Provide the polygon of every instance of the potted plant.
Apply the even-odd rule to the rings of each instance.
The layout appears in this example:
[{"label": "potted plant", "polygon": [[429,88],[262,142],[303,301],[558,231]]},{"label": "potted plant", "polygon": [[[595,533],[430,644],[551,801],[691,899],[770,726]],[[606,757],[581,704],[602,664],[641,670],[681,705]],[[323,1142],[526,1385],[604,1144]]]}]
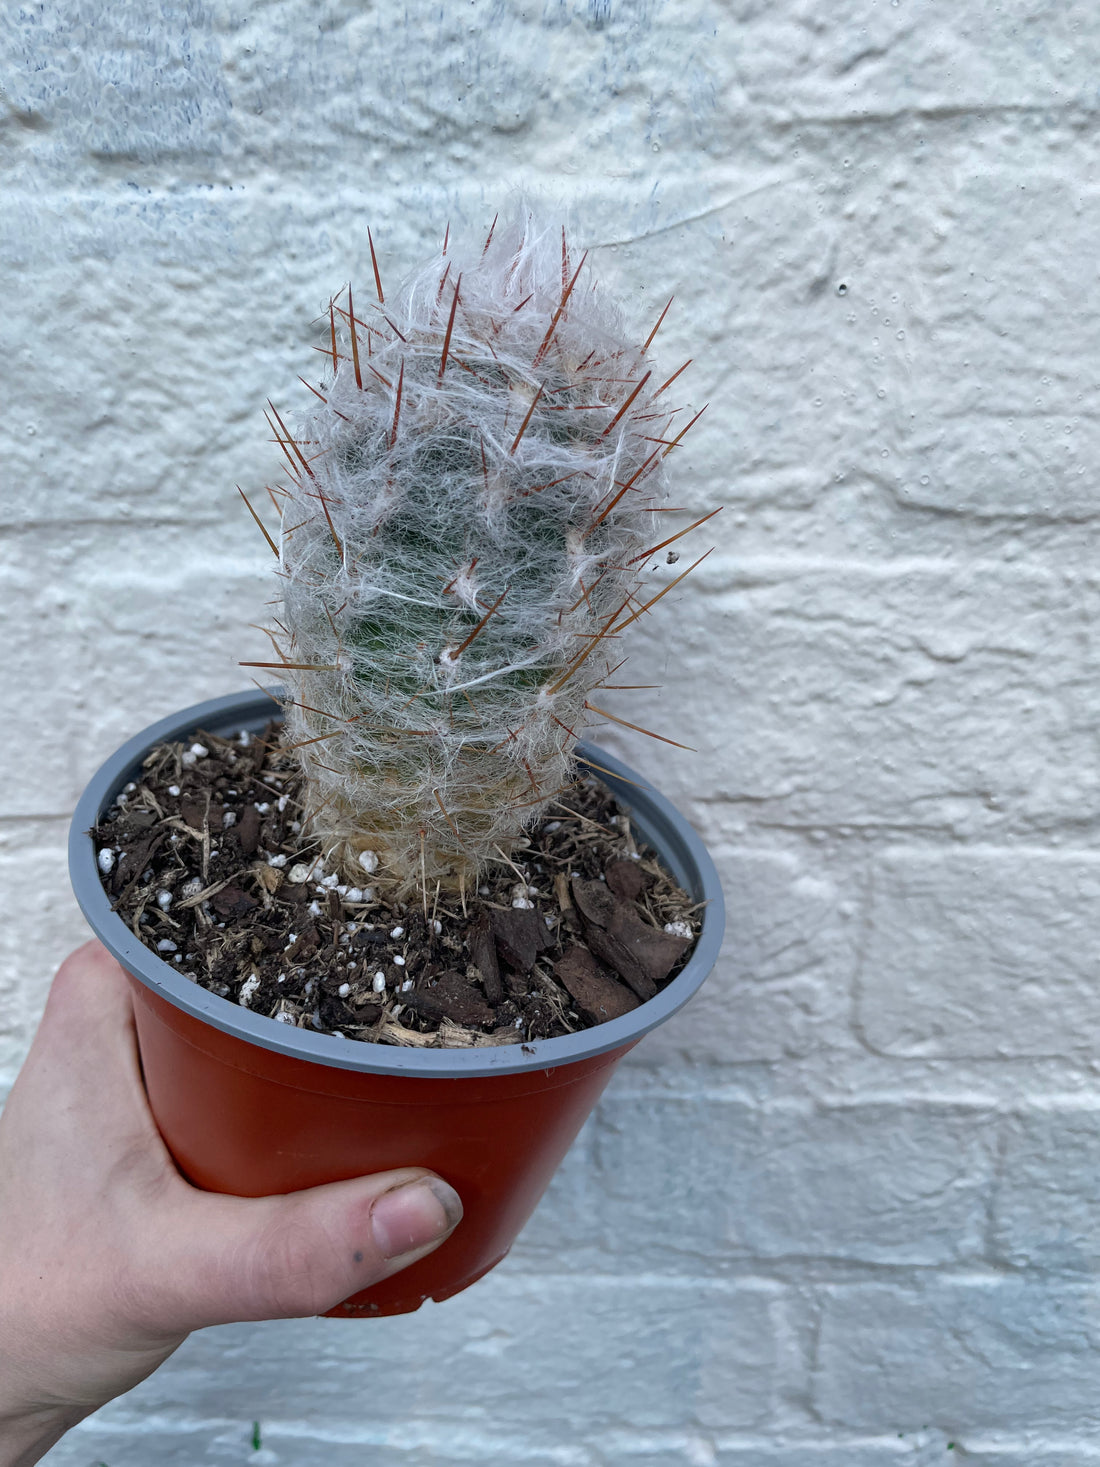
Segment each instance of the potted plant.
[{"label": "potted plant", "polygon": [[[515,921],[530,928],[538,913],[518,857],[533,822],[570,787],[578,760],[614,793],[630,824],[702,914],[694,947],[682,970],[664,984],[687,942],[640,919],[624,893],[577,879],[560,890],[596,958],[570,947],[562,971],[593,1026],[540,1038],[518,1014],[515,1029],[447,1030],[426,1039],[394,1023],[402,1004],[429,1015],[443,990],[375,973],[381,1016],[355,1039],[280,999],[273,1018],[248,1006],[260,974],[242,975],[234,996],[195,981],[172,939],[152,940],[174,897],[150,884],[155,841],[130,836],[126,853],[91,837],[168,745],[178,772],[209,755],[208,740],[270,741],[271,694],[260,689],[189,708],[140,733],[103,765],[74,814],[70,849],[74,888],[93,929],[131,975],[143,1068],[153,1114],[181,1170],[199,1186],[246,1196],[283,1192],[397,1165],[422,1164],[447,1177],[464,1199],[464,1224],[436,1253],[333,1310],[344,1315],[400,1313],[462,1290],[505,1255],[623,1053],[688,1000],[712,968],[722,938],[722,898],[713,866],[697,836],[671,805],[612,757],[579,740],[590,722],[611,718],[598,689],[616,686],[616,637],[682,581],[687,571],[646,579],[677,557],[661,525],[665,461],[695,419],[671,407],[648,354],[656,329],[637,347],[560,236],[524,215],[460,259],[445,238],[442,253],[387,302],[371,240],[375,301],[361,314],[350,290],[328,308],[325,377],[293,434],[273,406],[269,422],[291,469],[288,483],[271,488],[281,519],[277,537],[252,512],[278,559],[283,605],[270,634],[278,672],[285,752],[301,766],[299,835],[313,855],[293,863],[260,847],[253,897],[228,880],[208,882],[211,846],[248,850],[243,824],[193,803],[169,818],[151,794],[172,841],[192,841],[203,868],[174,910],[190,909],[206,923],[207,951],[223,952],[237,907],[253,912],[275,890],[316,882],[318,921],[333,911],[332,962],[357,966],[336,944],[366,937],[374,924],[345,922],[342,903],[412,913],[431,941],[439,899],[465,914],[489,866],[515,872]],[[127,922],[102,877],[118,859],[128,890],[146,893]],[[486,987],[495,948],[472,968]]]}]

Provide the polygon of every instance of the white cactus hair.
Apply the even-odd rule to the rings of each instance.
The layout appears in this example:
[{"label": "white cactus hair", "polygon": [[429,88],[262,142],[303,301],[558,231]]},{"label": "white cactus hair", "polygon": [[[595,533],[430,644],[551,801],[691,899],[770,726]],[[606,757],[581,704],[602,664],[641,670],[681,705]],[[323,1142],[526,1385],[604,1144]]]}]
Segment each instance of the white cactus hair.
[{"label": "white cactus hair", "polygon": [[629,344],[619,317],[561,231],[522,207],[465,253],[446,237],[441,254],[411,276],[393,301],[377,283],[369,308],[349,290],[329,305],[330,368],[292,434],[278,414],[272,425],[294,472],[281,493],[280,566],[285,606],[272,634],[288,684],[287,740],[297,747],[306,781],[308,829],[350,875],[379,862],[377,877],[404,889],[465,886],[487,860],[507,853],[524,828],[569,784],[575,738],[597,717],[588,701],[618,661],[614,637],[649,599],[639,586],[647,547],[660,540],[665,456],[684,419],[668,407],[645,347]]}]

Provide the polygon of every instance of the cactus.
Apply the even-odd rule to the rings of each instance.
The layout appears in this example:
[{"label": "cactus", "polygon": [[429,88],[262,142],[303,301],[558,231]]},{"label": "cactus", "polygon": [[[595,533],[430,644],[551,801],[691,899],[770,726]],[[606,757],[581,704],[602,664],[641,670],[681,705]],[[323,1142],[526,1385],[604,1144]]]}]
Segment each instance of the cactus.
[{"label": "cactus", "polygon": [[441,254],[409,278],[396,301],[386,299],[371,239],[375,301],[362,310],[350,288],[328,307],[325,353],[330,367],[293,434],[272,405],[271,427],[291,467],[290,483],[278,489],[283,610],[270,633],[279,659],[276,666],[290,689],[286,734],[302,763],[308,831],[352,879],[362,882],[364,869],[401,890],[467,887],[487,860],[505,858],[527,825],[571,782],[571,751],[585,725],[611,715],[590,700],[620,663],[616,636],[668,590],[645,591],[646,556],[664,547],[658,510],[665,491],[664,459],[690,425],[666,398],[645,345],[628,344],[618,313],[588,277],[586,257],[573,258],[563,232],[538,225],[526,211],[463,257],[446,237]]}]

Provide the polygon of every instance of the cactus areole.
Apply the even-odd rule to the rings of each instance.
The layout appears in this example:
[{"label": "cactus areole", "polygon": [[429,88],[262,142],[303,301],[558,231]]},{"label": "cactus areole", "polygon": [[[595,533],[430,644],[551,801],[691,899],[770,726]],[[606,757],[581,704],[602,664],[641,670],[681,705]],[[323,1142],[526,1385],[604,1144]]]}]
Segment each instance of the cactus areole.
[{"label": "cactus areole", "polygon": [[610,715],[591,701],[622,665],[618,636],[682,576],[642,584],[650,553],[668,543],[662,521],[666,458],[694,418],[670,405],[647,348],[627,340],[617,312],[558,230],[540,227],[527,214],[463,255],[450,241],[389,300],[376,268],[369,306],[349,290],[329,305],[325,376],[293,431],[273,407],[271,424],[291,470],[276,493],[282,516],[277,546],[283,608],[270,632],[279,660],[270,664],[292,690],[286,732],[303,765],[309,827],[351,879],[370,877],[403,888],[466,888],[485,861],[500,857],[571,779],[571,751],[585,727]]}]

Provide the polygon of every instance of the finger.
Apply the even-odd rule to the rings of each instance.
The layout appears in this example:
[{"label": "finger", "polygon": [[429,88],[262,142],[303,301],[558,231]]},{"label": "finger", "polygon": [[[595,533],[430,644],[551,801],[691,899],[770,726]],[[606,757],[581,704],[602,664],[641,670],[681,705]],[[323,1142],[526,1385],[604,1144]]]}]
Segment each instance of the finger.
[{"label": "finger", "polygon": [[55,975],[29,1057],[31,1062],[60,1061],[65,1073],[75,1078],[92,1072],[100,1083],[117,1069],[136,1080],[139,1076],[129,982],[122,968],[98,941],[89,941],[69,956]]},{"label": "finger", "polygon": [[111,1030],[126,1022],[131,1012],[128,980],[123,969],[101,944],[93,938],[65,958],[52,983],[39,1032],[46,1036],[71,1036],[75,1029],[83,1030],[90,1024],[97,1024]]},{"label": "finger", "polygon": [[140,1071],[128,980],[119,964],[94,940],[70,955],[55,976],[40,1023],[26,1061],[14,1085],[4,1113],[8,1128],[25,1123],[37,1137],[39,1148],[54,1142],[69,1150],[76,1165],[100,1170],[113,1155],[145,1150],[163,1170],[171,1167],[149,1114]]},{"label": "finger", "polygon": [[176,1197],[171,1219],[157,1229],[147,1267],[135,1270],[133,1308],[154,1312],[159,1326],[184,1330],[233,1321],[305,1316],[322,1313],[351,1295],[427,1255],[449,1236],[462,1217],[462,1202],[446,1181],[420,1168],[410,1168],[326,1185],[281,1196],[251,1199],[220,1196],[190,1189],[186,1198]]}]

